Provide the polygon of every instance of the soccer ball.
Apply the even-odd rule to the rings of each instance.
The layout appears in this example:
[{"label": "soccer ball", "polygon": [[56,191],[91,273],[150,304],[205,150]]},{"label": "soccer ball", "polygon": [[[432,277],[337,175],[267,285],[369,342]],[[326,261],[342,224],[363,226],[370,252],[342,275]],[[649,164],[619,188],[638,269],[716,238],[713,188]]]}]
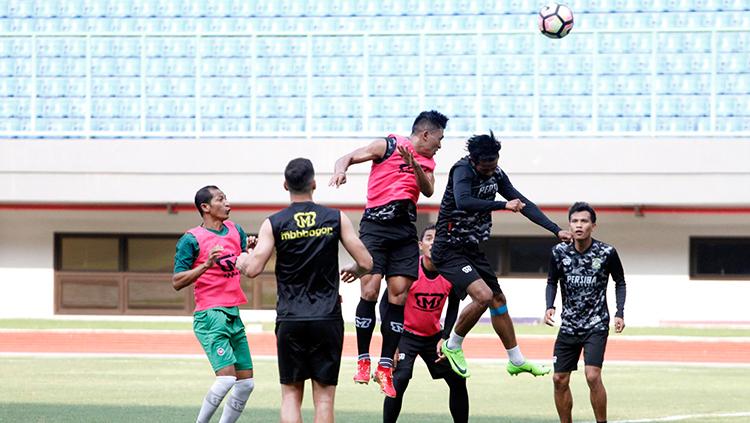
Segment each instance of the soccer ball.
[{"label": "soccer ball", "polygon": [[540,9],[538,16],[538,26],[542,34],[550,38],[563,38],[571,31],[574,21],[572,10],[567,6],[563,4],[554,3],[550,3]]}]

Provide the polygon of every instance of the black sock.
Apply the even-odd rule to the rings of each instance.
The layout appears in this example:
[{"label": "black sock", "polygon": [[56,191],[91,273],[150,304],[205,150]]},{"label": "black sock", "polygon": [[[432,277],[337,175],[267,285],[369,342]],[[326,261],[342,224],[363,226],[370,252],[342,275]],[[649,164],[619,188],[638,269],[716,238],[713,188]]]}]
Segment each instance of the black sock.
[{"label": "black sock", "polygon": [[369,354],[369,349],[372,337],[374,332],[376,316],[375,311],[376,305],[376,301],[370,301],[363,299],[361,299],[357,307],[355,317],[355,323],[357,338],[358,354]]},{"label": "black sock", "polygon": [[403,329],[404,311],[404,306],[391,303],[389,303],[386,314],[381,324],[381,333],[383,337],[383,341],[381,353],[381,358],[388,358],[392,359],[398,346]]}]

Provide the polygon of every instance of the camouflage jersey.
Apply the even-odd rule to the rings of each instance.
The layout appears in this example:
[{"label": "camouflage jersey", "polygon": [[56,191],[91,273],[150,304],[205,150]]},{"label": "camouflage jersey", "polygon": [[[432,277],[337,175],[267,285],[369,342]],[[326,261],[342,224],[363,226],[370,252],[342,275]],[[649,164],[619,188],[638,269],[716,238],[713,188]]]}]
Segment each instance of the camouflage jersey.
[{"label": "camouflage jersey", "polygon": [[481,242],[489,239],[492,223],[491,212],[495,210],[504,210],[506,205],[505,201],[494,201],[497,193],[508,200],[519,199],[527,205],[520,212],[533,222],[556,235],[561,229],[544,215],[535,204],[526,198],[513,187],[507,175],[498,167],[492,175],[488,177],[478,174],[467,156],[454,164],[449,173],[449,179],[441,203],[436,226],[436,236],[435,243],[445,243],[449,245],[477,245]]},{"label": "camouflage jersey", "polygon": [[562,307],[560,332],[572,335],[581,335],[593,330],[608,331],[610,318],[606,297],[609,275],[615,282],[615,290],[617,307],[616,316],[623,317],[626,288],[622,264],[614,247],[594,239],[591,246],[583,253],[577,251],[574,244],[561,243],[553,247],[549,270],[546,293],[547,310],[553,307],[559,280],[561,283]]}]

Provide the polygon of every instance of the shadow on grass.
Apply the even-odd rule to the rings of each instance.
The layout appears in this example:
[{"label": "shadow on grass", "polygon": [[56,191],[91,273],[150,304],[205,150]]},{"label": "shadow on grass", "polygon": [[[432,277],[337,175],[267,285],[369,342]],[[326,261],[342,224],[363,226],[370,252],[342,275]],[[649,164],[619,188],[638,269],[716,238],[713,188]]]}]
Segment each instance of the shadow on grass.
[{"label": "shadow on grass", "polygon": [[[137,405],[65,405],[41,403],[0,403],[0,421],[5,422],[51,423],[110,422],[149,422],[185,422],[194,421],[198,411],[197,407],[135,406]],[[279,413],[277,409],[254,407],[248,407],[239,421],[270,422],[278,421]],[[336,411],[337,422],[382,422],[382,414],[371,412]],[[449,422],[450,417],[446,410],[446,414],[414,413],[403,414],[398,421],[403,423],[432,422]],[[538,423],[549,422],[543,419],[513,416],[472,416],[470,421],[484,423],[495,422]],[[303,409],[303,421],[313,422],[312,410]],[[221,410],[219,409],[211,421],[218,421]]]}]

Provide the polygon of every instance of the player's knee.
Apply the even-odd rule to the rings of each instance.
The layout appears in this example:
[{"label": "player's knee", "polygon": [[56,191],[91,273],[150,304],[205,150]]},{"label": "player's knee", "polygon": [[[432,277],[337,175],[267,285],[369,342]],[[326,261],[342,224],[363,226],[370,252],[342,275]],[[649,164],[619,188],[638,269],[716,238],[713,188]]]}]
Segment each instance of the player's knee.
[{"label": "player's knee", "polygon": [[376,289],[364,289],[363,287],[361,294],[361,298],[367,301],[371,301],[376,302],[378,299],[378,294],[380,292]]},{"label": "player's knee", "polygon": [[568,389],[569,383],[569,374],[565,373],[555,373],[552,377],[555,390],[563,390]]},{"label": "player's knee", "polygon": [[480,306],[486,309],[491,307],[493,302],[493,297],[491,291],[481,291],[475,296],[474,301]]},{"label": "player's knee", "polygon": [[228,405],[239,412],[243,411],[251,393],[255,388],[254,378],[240,379],[235,383],[233,392],[229,401]]},{"label": "player's knee", "polygon": [[217,407],[234,385],[236,381],[236,378],[232,376],[217,376],[215,382],[211,387],[206,397],[206,401],[207,401],[214,406]]},{"label": "player's knee", "polygon": [[587,382],[590,387],[597,387],[601,385],[602,383],[601,374],[598,372],[586,372],[586,378]]},{"label": "player's knee", "polygon": [[506,298],[503,293],[493,293],[492,302],[492,307],[494,308],[498,308],[507,305],[507,301]]}]

